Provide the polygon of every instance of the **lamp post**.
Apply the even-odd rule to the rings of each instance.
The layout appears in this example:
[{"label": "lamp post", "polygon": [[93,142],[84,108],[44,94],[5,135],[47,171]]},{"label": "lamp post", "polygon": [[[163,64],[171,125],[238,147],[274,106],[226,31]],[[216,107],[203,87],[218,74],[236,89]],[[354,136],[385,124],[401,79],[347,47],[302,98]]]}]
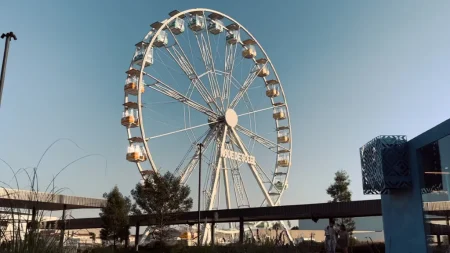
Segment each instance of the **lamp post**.
[{"label": "lamp post", "polygon": [[198,189],[198,211],[197,238],[197,246],[201,246],[200,237],[200,233],[201,215],[201,173],[202,155],[202,151],[203,145],[202,143],[198,143],[197,145],[199,150],[199,170]]},{"label": "lamp post", "polygon": [[4,33],[1,35],[1,39],[4,39],[6,36],[4,53],[2,66],[0,80],[0,106],[1,104],[2,95],[3,89],[5,76],[7,60],[9,48],[9,44],[12,38],[15,40],[17,40],[17,38],[13,32],[8,32],[10,33]]}]

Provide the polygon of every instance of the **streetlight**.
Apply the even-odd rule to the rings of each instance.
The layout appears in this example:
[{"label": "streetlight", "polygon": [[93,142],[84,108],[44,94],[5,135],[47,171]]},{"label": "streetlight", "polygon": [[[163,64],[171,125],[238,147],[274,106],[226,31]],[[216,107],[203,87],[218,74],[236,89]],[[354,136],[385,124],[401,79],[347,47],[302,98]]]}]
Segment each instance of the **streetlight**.
[{"label": "streetlight", "polygon": [[197,246],[200,246],[201,242],[200,241],[200,233],[201,215],[201,175],[202,151],[203,145],[202,143],[198,143],[197,145],[199,150],[199,170],[198,189],[198,214],[197,241]]},{"label": "streetlight", "polygon": [[10,33],[4,33],[1,35],[1,39],[5,38],[6,36],[4,53],[3,60],[1,73],[0,80],[0,106],[1,104],[2,94],[4,83],[6,68],[8,54],[9,48],[9,44],[12,37],[15,40],[17,40],[17,38],[13,32],[8,32]]}]

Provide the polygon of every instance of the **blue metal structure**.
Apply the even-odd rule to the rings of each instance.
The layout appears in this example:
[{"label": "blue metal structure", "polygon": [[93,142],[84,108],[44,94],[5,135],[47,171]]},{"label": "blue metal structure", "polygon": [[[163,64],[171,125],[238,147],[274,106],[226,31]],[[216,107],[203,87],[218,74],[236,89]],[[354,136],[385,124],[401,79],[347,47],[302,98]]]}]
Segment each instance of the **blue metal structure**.
[{"label": "blue metal structure", "polygon": [[384,234],[386,245],[386,253],[406,252],[411,253],[422,253],[427,252],[427,233],[426,228],[423,208],[422,194],[431,191],[424,180],[424,171],[420,149],[449,135],[450,135],[450,119],[406,142],[406,136],[379,136],[360,148],[361,162],[364,194],[381,194]]}]

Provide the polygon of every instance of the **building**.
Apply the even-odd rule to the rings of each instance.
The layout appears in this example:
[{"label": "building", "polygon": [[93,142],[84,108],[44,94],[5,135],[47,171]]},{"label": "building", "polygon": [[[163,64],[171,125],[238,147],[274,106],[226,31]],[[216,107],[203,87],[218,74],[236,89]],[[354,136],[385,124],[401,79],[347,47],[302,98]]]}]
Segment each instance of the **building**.
[{"label": "building", "polygon": [[387,253],[407,252],[416,253],[432,252],[433,240],[440,244],[443,239],[448,239],[450,232],[449,220],[450,210],[450,197],[449,193],[450,183],[450,119],[408,141],[405,135],[378,136],[360,148],[360,152],[363,182],[363,189],[365,194],[381,194],[383,228]]},{"label": "building", "polygon": [[[373,217],[356,217],[352,219],[355,221],[355,227],[354,236],[357,240],[361,241],[365,241],[369,239],[380,242],[384,241],[383,225],[382,216],[375,216]],[[328,224],[328,219],[321,219],[316,222],[309,220],[299,220],[298,223],[299,231],[304,231],[307,233],[312,230],[315,231],[323,231],[320,233],[324,233],[324,229]],[[295,231],[294,229],[290,231]]]},{"label": "building", "polygon": [[[31,221],[31,212],[29,213],[24,212],[22,213],[16,212],[16,210],[9,210],[5,211],[0,211],[0,225],[1,223],[0,229],[4,235],[0,237],[0,242],[5,241],[11,241],[13,238],[13,234],[17,237],[25,238],[25,235],[27,230],[27,226]],[[60,219],[57,217],[45,216],[41,215],[38,220],[45,221],[55,221]]]}]

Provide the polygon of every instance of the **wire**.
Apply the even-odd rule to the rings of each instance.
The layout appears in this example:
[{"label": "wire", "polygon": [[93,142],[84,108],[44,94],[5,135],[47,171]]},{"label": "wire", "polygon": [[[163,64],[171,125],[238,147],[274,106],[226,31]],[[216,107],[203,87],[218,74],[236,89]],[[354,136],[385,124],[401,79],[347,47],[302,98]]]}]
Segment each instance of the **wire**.
[{"label": "wire", "polygon": [[219,121],[214,121],[212,122],[211,122],[199,125],[192,127],[187,128],[178,130],[171,132],[155,136],[149,138],[149,139],[153,139],[169,135],[185,131],[197,128],[204,126],[210,125],[211,124],[216,123]]}]

